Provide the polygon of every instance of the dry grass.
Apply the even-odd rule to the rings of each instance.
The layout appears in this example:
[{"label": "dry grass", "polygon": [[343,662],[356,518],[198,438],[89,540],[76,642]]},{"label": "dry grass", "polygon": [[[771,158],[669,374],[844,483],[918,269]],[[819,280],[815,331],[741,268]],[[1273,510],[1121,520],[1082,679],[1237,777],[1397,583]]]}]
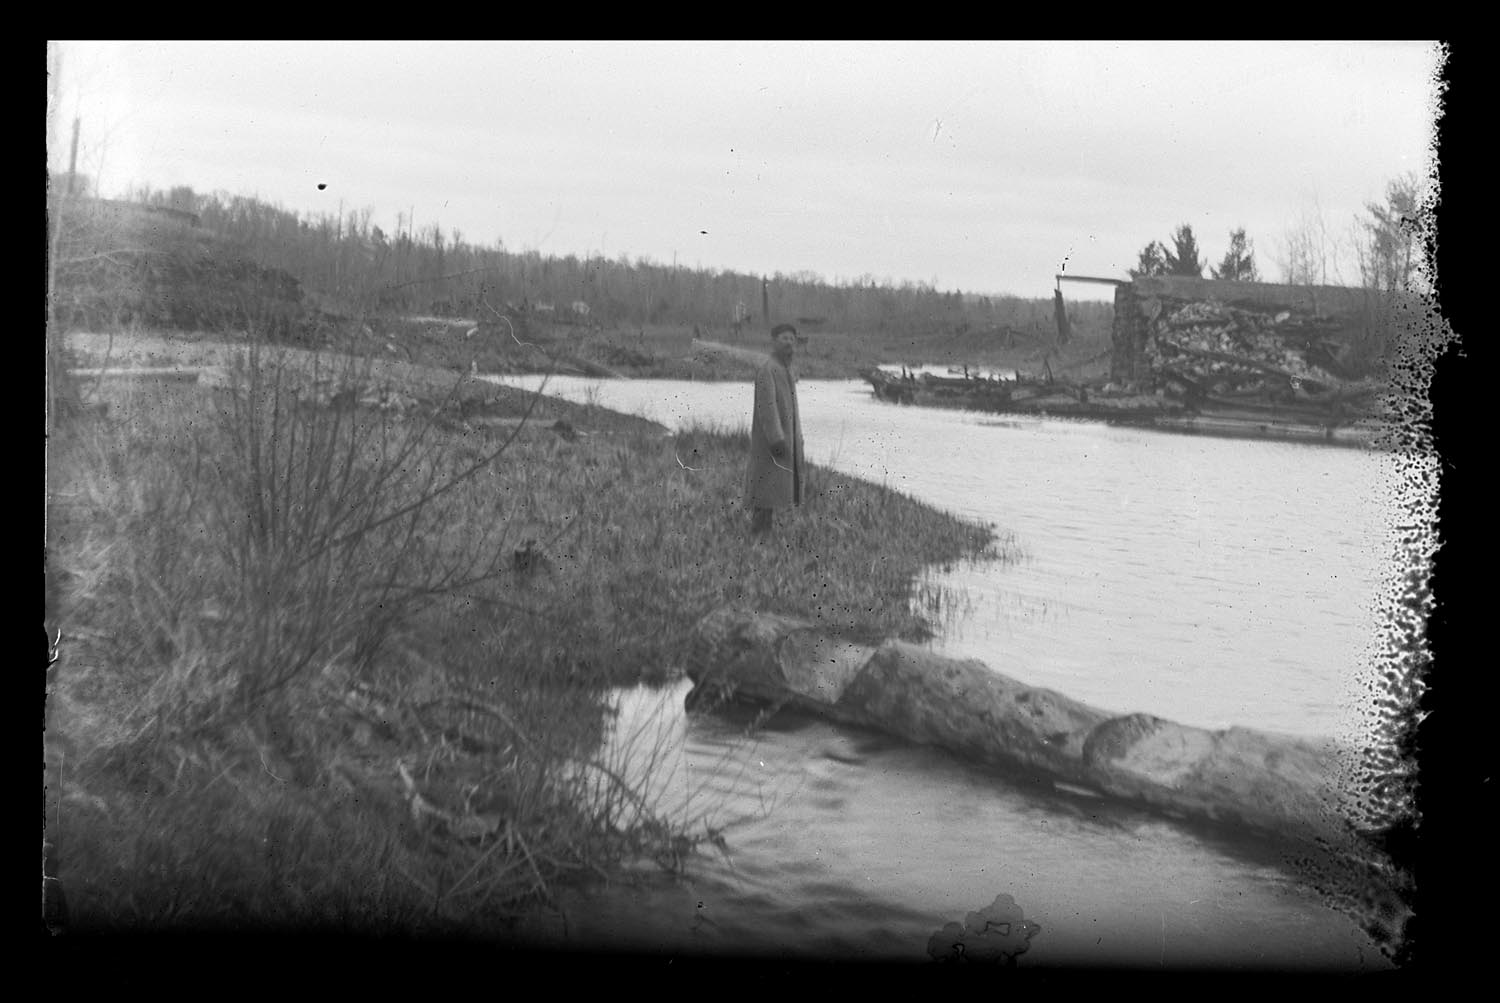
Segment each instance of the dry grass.
[{"label": "dry grass", "polygon": [[[499,918],[548,892],[558,878],[599,867],[640,843],[639,833],[610,831],[565,767],[595,754],[608,701],[598,681],[548,683],[521,657],[508,664],[490,629],[514,588],[511,504],[494,494],[497,466],[526,426],[463,435],[434,420],[446,407],[397,417],[359,404],[371,388],[356,368],[336,366],[328,403],[309,398],[296,366],[252,355],[230,389],[208,393],[192,384],[106,384],[108,417],[89,410],[66,429],[54,454],[50,531],[52,623],[66,638],[51,697],[52,840],[64,861],[75,923],[82,929],[257,924],[411,931]],[[447,614],[488,596],[489,621],[453,638]]]},{"label": "dry grass", "polygon": [[649,790],[669,759],[658,732],[642,733],[626,764],[599,760],[613,716],[610,686],[676,677],[695,619],[724,602],[814,617],[841,634],[919,636],[929,624],[910,602],[910,581],[926,563],[988,556],[989,531],[927,510],[910,499],[815,468],[806,504],[770,543],[752,544],[739,500],[746,440],[705,429],[670,438],[654,425],[589,407],[529,401],[533,421],[510,421],[522,397],[464,380],[439,393],[430,370],[391,386],[392,370],[287,353],[265,358],[249,352],[228,387],[107,380],[81,388],[86,405],[58,433],[49,464],[49,623],[63,638],[48,710],[48,827],[78,929],[245,927],[420,932],[495,930],[566,882],[641,856],[675,868],[697,844],[722,837],[704,811],[666,816]]}]

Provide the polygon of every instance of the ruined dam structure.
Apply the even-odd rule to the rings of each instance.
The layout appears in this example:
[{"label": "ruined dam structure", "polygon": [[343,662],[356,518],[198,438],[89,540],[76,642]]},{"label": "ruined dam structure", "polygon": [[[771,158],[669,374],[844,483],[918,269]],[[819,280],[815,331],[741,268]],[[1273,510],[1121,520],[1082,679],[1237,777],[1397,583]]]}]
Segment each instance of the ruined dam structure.
[{"label": "ruined dam structure", "polygon": [[697,626],[688,674],[697,687],[689,697],[689,707],[713,706],[715,700],[742,697],[777,708],[789,707],[848,724],[875,729],[1004,771],[1150,807],[1167,815],[1321,848],[1324,853],[1347,858],[1372,858],[1372,848],[1356,826],[1353,800],[1339,781],[1348,779],[1347,761],[1333,742],[1235,727],[1212,732],[1143,714],[1120,714],[1099,710],[1051,690],[1026,685],[977,660],[944,657],[916,644],[890,640],[874,646],[843,641],[811,623],[778,615],[723,608],[708,615]]},{"label": "ruined dam structure", "polygon": [[1232,417],[1335,423],[1373,414],[1381,386],[1374,357],[1384,343],[1382,327],[1391,324],[1391,310],[1380,293],[1371,290],[1331,286],[1299,286],[1173,277],[1146,277],[1116,284],[1110,384],[1142,392],[1164,391],[1198,411]]},{"label": "ruined dam structure", "polygon": [[1057,276],[1061,280],[1110,284],[1115,288],[1109,379],[1079,383],[1047,373],[1002,380],[972,376],[898,375],[878,368],[862,372],[877,397],[891,402],[1086,419],[1188,432],[1364,446],[1379,445],[1384,430],[1382,395],[1388,390],[1380,365],[1400,313],[1391,296],[1375,290],[1329,286],[1299,286],[1174,277],[1144,277],[1128,280]]}]

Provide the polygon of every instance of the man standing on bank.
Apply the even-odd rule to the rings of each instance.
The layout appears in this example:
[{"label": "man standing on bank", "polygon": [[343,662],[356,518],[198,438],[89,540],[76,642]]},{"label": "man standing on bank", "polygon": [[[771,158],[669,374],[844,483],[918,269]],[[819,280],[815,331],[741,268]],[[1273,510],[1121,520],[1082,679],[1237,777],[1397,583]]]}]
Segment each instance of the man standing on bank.
[{"label": "man standing on bank", "polygon": [[773,350],[756,374],[750,448],[746,474],[746,505],[752,511],[751,533],[757,537],[771,531],[774,510],[801,504],[805,477],[803,442],[795,388],[795,377],[789,367],[798,341],[795,326],[781,323],[772,329]]}]

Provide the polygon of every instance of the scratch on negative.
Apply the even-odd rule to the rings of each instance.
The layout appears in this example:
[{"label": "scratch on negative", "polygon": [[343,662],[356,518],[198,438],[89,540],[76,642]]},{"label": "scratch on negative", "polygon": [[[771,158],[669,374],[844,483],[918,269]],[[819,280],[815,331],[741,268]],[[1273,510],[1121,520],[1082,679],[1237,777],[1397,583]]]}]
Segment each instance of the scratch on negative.
[{"label": "scratch on negative", "polygon": [[260,757],[264,771],[278,781],[285,783],[285,780],[274,773],[269,767],[264,750],[260,750]]},{"label": "scratch on negative", "polygon": [[674,451],[674,456],[676,459],[679,466],[686,470],[698,472],[701,468],[691,467],[684,464],[675,450]]},{"label": "scratch on negative", "polygon": [[523,347],[531,347],[538,348],[540,347],[532,343],[522,341],[516,336],[508,318],[502,317],[506,321],[507,326],[511,328],[511,336],[516,343]]},{"label": "scratch on negative", "polygon": [[487,299],[481,299],[484,305],[501,320],[506,323],[512,338],[518,345],[525,347],[540,347],[532,343],[521,341],[515,333],[514,328],[507,315],[501,313],[490,304]]}]

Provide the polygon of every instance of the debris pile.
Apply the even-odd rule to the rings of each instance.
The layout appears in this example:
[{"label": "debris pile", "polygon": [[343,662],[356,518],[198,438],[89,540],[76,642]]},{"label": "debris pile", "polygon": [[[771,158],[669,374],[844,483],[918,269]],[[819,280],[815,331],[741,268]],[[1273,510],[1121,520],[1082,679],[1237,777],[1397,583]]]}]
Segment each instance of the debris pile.
[{"label": "debris pile", "polygon": [[1129,280],[1087,279],[1116,285],[1108,380],[1070,378],[1061,366],[1055,375],[1046,354],[1042,358],[1043,372],[996,379],[964,369],[949,376],[874,368],[860,371],[878,399],[894,403],[1097,420],[1192,433],[1379,447],[1390,444],[1389,385],[1383,378],[1384,346],[1393,322],[1389,304],[1364,289],[1329,286],[1297,286],[1153,275]]},{"label": "debris pile", "polygon": [[[1116,303],[1135,316],[1116,316],[1117,357],[1113,375],[1118,384],[1147,385],[1201,410],[1259,410],[1336,420],[1372,412],[1380,383],[1360,376],[1351,358],[1352,337],[1360,327],[1358,290],[1326,288],[1310,291],[1286,286],[1179,280],[1138,280]],[[1128,366],[1120,366],[1122,347]]]}]

